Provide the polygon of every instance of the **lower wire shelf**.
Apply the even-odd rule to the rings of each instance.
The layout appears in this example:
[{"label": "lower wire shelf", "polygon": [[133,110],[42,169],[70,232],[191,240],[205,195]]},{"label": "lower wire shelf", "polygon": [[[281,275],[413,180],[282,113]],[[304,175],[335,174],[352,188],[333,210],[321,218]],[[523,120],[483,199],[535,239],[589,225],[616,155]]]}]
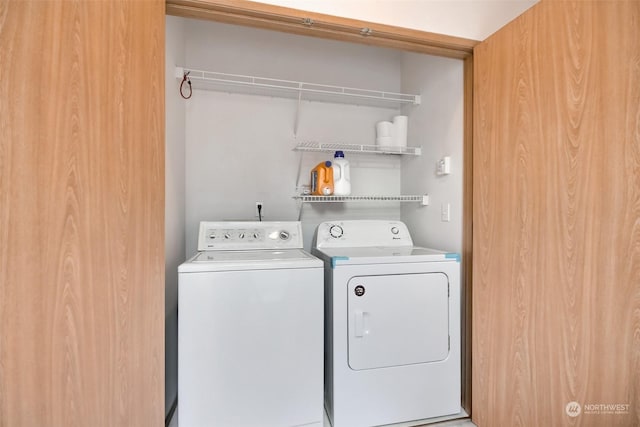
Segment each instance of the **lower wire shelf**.
[{"label": "lower wire shelf", "polygon": [[411,195],[389,196],[372,195],[366,196],[328,196],[306,195],[299,195],[297,196],[293,196],[293,198],[300,201],[309,203],[320,202],[419,202],[424,203],[424,195]]}]

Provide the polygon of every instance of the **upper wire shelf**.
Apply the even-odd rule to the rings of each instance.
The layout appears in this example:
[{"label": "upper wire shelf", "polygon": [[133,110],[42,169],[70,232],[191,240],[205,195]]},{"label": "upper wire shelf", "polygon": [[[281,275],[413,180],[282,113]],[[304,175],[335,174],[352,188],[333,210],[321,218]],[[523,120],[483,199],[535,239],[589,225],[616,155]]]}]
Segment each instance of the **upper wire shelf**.
[{"label": "upper wire shelf", "polygon": [[330,152],[339,150],[344,152],[351,153],[378,154],[414,155],[419,156],[421,155],[421,147],[395,146],[364,145],[358,144],[326,143],[311,141],[306,141],[300,142],[293,148],[296,151]]},{"label": "upper wire shelf", "polygon": [[176,67],[176,78],[183,79],[184,73],[189,72],[189,79],[193,82],[203,82],[202,88],[221,90],[220,86],[232,86],[256,89],[260,93],[266,90],[272,95],[288,97],[295,95],[299,96],[303,93],[308,94],[315,99],[326,100],[334,99],[351,100],[350,103],[369,103],[373,105],[388,106],[407,104],[419,105],[421,101],[420,95],[399,93],[338,86],[269,78],[192,69],[183,67]]}]

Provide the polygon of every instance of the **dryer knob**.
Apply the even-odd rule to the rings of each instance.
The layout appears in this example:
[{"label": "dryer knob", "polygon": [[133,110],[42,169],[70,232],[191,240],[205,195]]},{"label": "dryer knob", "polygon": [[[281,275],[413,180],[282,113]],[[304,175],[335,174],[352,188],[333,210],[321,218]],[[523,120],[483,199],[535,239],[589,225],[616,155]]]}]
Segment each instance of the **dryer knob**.
[{"label": "dryer knob", "polygon": [[399,228],[394,226],[394,227],[391,228],[391,230],[392,234],[396,235],[399,234]]},{"label": "dryer knob", "polygon": [[340,238],[343,234],[343,230],[340,226],[336,225],[334,225],[330,227],[329,232],[330,236],[334,238]]},{"label": "dryer knob", "polygon": [[229,239],[231,238],[231,234],[229,233],[225,233],[224,237],[225,239]]},{"label": "dryer knob", "polygon": [[282,240],[288,240],[290,237],[290,233],[287,231],[285,230],[281,230],[279,234],[279,238]]}]

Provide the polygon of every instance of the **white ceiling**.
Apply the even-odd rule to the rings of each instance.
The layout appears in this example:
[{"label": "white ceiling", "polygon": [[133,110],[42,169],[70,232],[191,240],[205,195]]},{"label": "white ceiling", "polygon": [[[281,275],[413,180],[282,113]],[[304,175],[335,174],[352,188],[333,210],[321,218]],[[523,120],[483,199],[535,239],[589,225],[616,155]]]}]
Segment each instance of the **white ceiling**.
[{"label": "white ceiling", "polygon": [[259,2],[361,20],[409,28],[482,41],[506,24],[535,4],[539,0],[263,0]]}]

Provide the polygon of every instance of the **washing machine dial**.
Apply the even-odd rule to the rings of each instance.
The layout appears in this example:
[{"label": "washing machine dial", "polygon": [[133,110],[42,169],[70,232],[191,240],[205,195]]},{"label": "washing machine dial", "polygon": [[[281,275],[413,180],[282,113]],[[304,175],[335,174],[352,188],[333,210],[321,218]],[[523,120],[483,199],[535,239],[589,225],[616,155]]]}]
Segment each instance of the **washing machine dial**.
[{"label": "washing machine dial", "polygon": [[391,233],[395,235],[399,234],[399,228],[394,226],[394,227],[391,228]]},{"label": "washing machine dial", "polygon": [[242,232],[238,234],[238,238],[240,239],[244,239],[245,235],[245,234],[246,233]]},{"label": "washing machine dial", "polygon": [[285,241],[289,239],[290,238],[290,234],[288,231],[284,230],[282,230],[281,232],[280,230],[279,236],[280,240],[284,240]]},{"label": "washing machine dial", "polygon": [[228,240],[228,239],[232,239],[230,238],[232,237],[230,233],[225,233],[224,236],[224,238]]},{"label": "washing machine dial", "polygon": [[343,228],[338,225],[332,225],[330,228],[329,233],[331,237],[336,238],[340,238],[343,234]]}]

